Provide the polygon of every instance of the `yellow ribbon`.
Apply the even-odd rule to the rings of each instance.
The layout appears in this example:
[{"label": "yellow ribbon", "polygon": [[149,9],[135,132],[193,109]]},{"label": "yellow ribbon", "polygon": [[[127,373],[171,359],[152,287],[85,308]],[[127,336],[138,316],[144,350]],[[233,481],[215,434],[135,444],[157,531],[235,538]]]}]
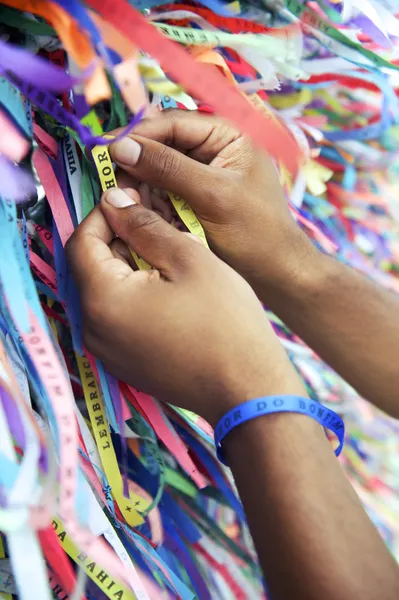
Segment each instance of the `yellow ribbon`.
[{"label": "yellow ribbon", "polygon": [[145,521],[137,511],[140,510],[144,512],[149,506],[148,501],[134,493],[130,492],[129,498],[124,497],[122,479],[117,459],[113,445],[104,407],[100,392],[95,375],[90,366],[90,364],[85,357],[81,357],[76,352],[76,358],[84,393],[86,403],[94,436],[104,471],[111,489],[110,491],[116,502],[127,523],[132,527],[142,524]]},{"label": "yellow ribbon", "polygon": [[79,567],[83,569],[85,572],[104,593],[110,600],[136,600],[135,595],[124,585],[118,581],[115,581],[112,575],[108,573],[105,567],[95,562],[87,555],[79,550],[71,540],[65,530],[65,528],[60,520],[54,517],[53,520],[53,526],[61,545],[65,551]]},{"label": "yellow ribbon", "polygon": [[[92,150],[92,154],[99,177],[103,193],[104,192],[109,189],[117,187],[117,183],[110,155],[107,146],[95,146]],[[89,126],[94,134],[99,135],[103,133],[102,128],[94,111],[91,111],[82,121],[85,125]],[[150,270],[151,266],[134,252],[133,250],[129,248],[131,254],[140,270]],[[108,137],[112,140],[112,135]]]}]

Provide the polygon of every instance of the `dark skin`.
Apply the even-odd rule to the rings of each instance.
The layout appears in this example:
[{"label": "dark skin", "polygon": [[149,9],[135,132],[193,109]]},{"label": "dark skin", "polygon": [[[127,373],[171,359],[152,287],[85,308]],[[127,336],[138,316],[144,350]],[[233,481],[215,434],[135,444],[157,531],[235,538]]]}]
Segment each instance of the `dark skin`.
[{"label": "dark skin", "polygon": [[[188,126],[170,113],[140,125],[140,137],[134,136],[138,146],[112,149],[113,159],[132,176],[130,192],[110,190],[72,236],[67,248],[68,259],[82,298],[85,344],[114,375],[161,399],[198,413],[213,425],[230,409],[251,398],[279,394],[307,395],[305,388],[269,324],[252,288],[236,271],[241,272],[270,306],[279,299],[285,276],[300,280],[288,242],[290,236],[298,259],[314,261],[314,253],[291,218],[269,158],[257,152],[238,133],[218,121],[193,115]],[[321,427],[307,416],[284,413],[258,418],[238,427],[225,438],[224,449],[241,497],[260,560],[273,600],[392,600],[399,595],[399,570],[346,478]],[[138,204],[137,181],[173,191],[184,197],[198,213],[212,247],[224,261],[186,235],[177,231],[157,214]],[[154,267],[150,272],[135,271],[126,249],[128,245]],[[268,252],[258,246],[268,242]],[[235,271],[225,263],[234,263]]]},{"label": "dark skin", "polygon": [[126,173],[153,186],[166,189],[182,196],[191,205],[203,225],[212,249],[250,283],[260,299],[318,354],[365,398],[393,417],[399,418],[399,371],[396,358],[399,354],[399,296],[368,280],[365,276],[318,251],[294,222],[270,158],[232,127],[217,118],[188,111],[169,110],[142,122],[131,137],[140,141],[142,153],[136,165],[119,160],[120,144],[113,147],[113,158]]}]

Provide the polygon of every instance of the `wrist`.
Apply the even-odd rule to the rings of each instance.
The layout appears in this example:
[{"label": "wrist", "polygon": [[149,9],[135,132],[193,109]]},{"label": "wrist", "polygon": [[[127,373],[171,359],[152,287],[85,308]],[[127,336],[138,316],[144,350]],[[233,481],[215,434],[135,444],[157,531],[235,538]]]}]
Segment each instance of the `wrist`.
[{"label": "wrist", "polygon": [[280,252],[276,252],[271,262],[270,257],[270,250],[265,249],[261,264],[253,274],[250,283],[260,299],[274,311],[282,301],[300,297],[304,299],[316,293],[323,285],[328,264],[331,259],[318,250],[302,230],[296,228],[295,234],[290,236],[288,241]]},{"label": "wrist", "polygon": [[240,460],[243,448],[250,453],[269,452],[285,446],[294,444],[299,450],[299,444],[305,443],[314,450],[315,444],[327,442],[323,427],[309,416],[295,413],[275,413],[268,415],[264,415],[241,424],[230,431],[223,441],[223,454],[228,465],[233,465],[236,460]]},{"label": "wrist", "polygon": [[[308,396],[305,386],[285,353],[277,338],[278,346],[270,351],[273,356],[273,369],[268,372],[266,363],[262,374],[256,375],[257,369],[252,369],[253,363],[247,366],[246,372],[242,371],[231,378],[220,378],[220,393],[217,398],[211,398],[206,403],[208,415],[203,415],[213,428],[229,411],[250,400],[266,396],[279,395],[295,395],[304,397]],[[281,357],[277,356],[281,351]]]}]

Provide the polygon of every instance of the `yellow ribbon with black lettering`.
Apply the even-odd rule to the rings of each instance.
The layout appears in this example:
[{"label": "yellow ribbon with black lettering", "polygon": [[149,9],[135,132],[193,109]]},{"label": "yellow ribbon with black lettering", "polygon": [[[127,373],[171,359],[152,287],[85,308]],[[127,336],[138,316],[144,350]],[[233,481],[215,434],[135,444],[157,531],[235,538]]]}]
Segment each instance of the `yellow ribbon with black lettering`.
[{"label": "yellow ribbon with black lettering", "polygon": [[[101,186],[103,191],[117,186],[115,175],[112,164],[111,158],[106,146],[95,146],[92,150],[93,158],[99,175]],[[150,270],[151,266],[134,252],[130,247],[129,250],[140,270]]]},{"label": "yellow ribbon with black lettering", "polygon": [[85,573],[89,576],[108,598],[112,600],[136,600],[135,595],[122,583],[114,580],[113,576],[107,572],[106,568],[93,561],[89,556],[81,552],[68,536],[62,523],[58,518],[53,518],[53,526],[61,545],[65,551],[76,564],[85,571]]},{"label": "yellow ribbon with black lettering", "polygon": [[[117,183],[110,155],[107,146],[95,146],[92,150],[92,154],[99,177],[103,192],[112,188],[117,187]],[[93,110],[81,121],[86,125],[90,127],[93,133],[100,135],[103,133],[102,128],[97,116]],[[136,254],[130,247],[129,249],[137,265],[140,270],[150,270],[152,266]],[[109,136],[111,140],[113,136]]]},{"label": "yellow ribbon with black lettering", "polygon": [[240,34],[232,34],[219,30],[215,31],[213,30],[195,29],[176,26],[171,26],[164,23],[153,22],[151,23],[168,38],[185,45],[197,45],[213,47],[235,47],[239,45],[249,46],[257,48],[266,56],[270,57],[274,57],[280,61],[287,61],[288,47],[286,39],[265,34],[254,34],[250,33]]},{"label": "yellow ribbon with black lettering", "polygon": [[180,86],[169,80],[161,68],[157,65],[147,64],[138,62],[138,67],[140,74],[144,80],[146,85],[151,92],[172,96],[181,94],[184,90]]},{"label": "yellow ribbon with black lettering", "polygon": [[149,507],[149,501],[141,497],[134,493],[130,492],[129,498],[124,497],[122,479],[115,451],[113,446],[105,411],[97,381],[89,363],[86,358],[79,356],[76,352],[76,358],[93,433],[100,456],[104,472],[111,490],[112,495],[116,502],[128,525],[135,527],[143,523],[144,520],[137,510],[143,512]]},{"label": "yellow ribbon with black lettering", "polygon": [[209,247],[205,234],[204,230],[202,226],[191,207],[179,196],[172,193],[168,192],[168,195],[174,207],[180,218],[185,225],[191,233],[199,238],[203,242],[206,247]]},{"label": "yellow ribbon with black lettering", "polygon": [[[101,186],[103,191],[117,187],[117,183],[110,155],[107,146],[95,146],[92,150],[92,154],[100,180]],[[172,193],[168,192],[169,197],[177,213],[190,232],[195,235],[203,242],[206,247],[209,247],[206,238],[204,230],[202,226],[191,207],[180,197]],[[100,130],[102,134],[102,128],[94,111],[91,111],[83,120],[85,125],[91,127],[92,131],[96,133]],[[137,265],[140,270],[148,270],[152,267],[131,249],[129,249]],[[112,135],[108,137],[112,140]]]}]

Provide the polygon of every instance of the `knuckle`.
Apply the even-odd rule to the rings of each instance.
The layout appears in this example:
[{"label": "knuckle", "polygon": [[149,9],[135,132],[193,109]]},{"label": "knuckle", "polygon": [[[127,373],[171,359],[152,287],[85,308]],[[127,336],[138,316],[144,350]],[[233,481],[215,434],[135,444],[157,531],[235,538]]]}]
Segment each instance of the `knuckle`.
[{"label": "knuckle", "polygon": [[175,141],[176,130],[176,126],[180,116],[181,110],[174,108],[169,108],[162,110],[161,114],[162,118],[168,121],[168,132],[166,137],[163,143],[167,146],[173,145]]},{"label": "knuckle", "polygon": [[180,162],[178,154],[173,150],[166,146],[163,146],[157,154],[152,156],[152,166],[154,173],[156,173],[158,181],[162,184],[166,177],[169,180],[173,179],[178,173],[180,166],[179,164]]},{"label": "knuckle", "polygon": [[174,119],[176,116],[178,119],[181,112],[181,110],[177,108],[170,107],[162,110],[161,114],[162,118],[168,118],[168,120]]},{"label": "knuckle", "polygon": [[128,225],[130,231],[137,231],[142,229],[151,230],[158,225],[160,219],[158,215],[154,212],[147,209],[139,205],[132,208],[129,214]]},{"label": "knuckle", "polygon": [[208,189],[209,200],[212,206],[217,207],[217,210],[223,213],[228,213],[237,200],[237,196],[240,200],[244,193],[242,186],[239,186],[235,180],[234,173],[229,173],[229,177],[219,177],[217,182]]},{"label": "knuckle", "polygon": [[235,159],[240,165],[241,171],[249,173],[253,168],[258,166],[260,161],[260,152],[253,146],[252,141],[245,137],[241,136],[236,140],[235,151]]}]

